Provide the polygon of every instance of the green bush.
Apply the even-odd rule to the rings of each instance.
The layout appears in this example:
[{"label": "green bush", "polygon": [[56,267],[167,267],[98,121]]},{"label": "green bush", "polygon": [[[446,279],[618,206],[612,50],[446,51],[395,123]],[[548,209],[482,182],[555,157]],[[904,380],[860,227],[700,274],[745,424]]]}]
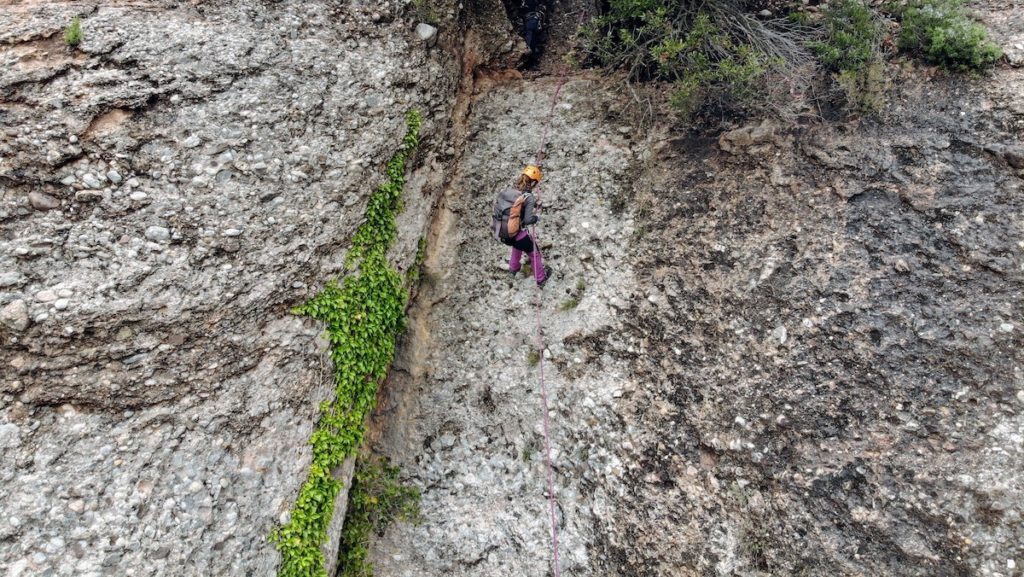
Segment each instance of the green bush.
[{"label": "green bush", "polygon": [[[741,113],[750,109],[766,96],[766,77],[771,68],[785,67],[786,56],[780,56],[790,45],[787,35],[768,32],[744,14],[718,11],[714,13],[697,9],[703,4],[690,2],[675,3],[656,0],[610,0],[607,12],[589,22],[583,33],[584,43],[592,59],[603,66],[625,69],[632,79],[668,81],[672,84],[670,103],[684,119],[704,108]],[[775,47],[782,52],[769,52],[765,47]]]},{"label": "green bush", "polygon": [[81,18],[76,16],[72,20],[69,26],[64,30],[63,37],[65,43],[69,46],[77,46],[82,41]]},{"label": "green bush", "polygon": [[880,49],[883,27],[879,17],[861,0],[840,0],[824,11],[825,37],[821,40],[812,42],[810,46],[827,70],[833,73],[834,81],[840,91],[848,109],[872,113],[879,111],[884,104],[888,83],[885,66]]},{"label": "green bush", "polygon": [[898,41],[900,48],[921,55],[930,62],[955,70],[979,70],[992,65],[1003,55],[998,46],[988,40],[986,29],[978,23],[971,21],[963,11],[961,0],[915,0],[900,12],[902,27]]},{"label": "green bush", "polygon": [[828,69],[836,72],[861,70],[880,58],[879,46],[883,28],[871,9],[861,0],[841,0],[824,11],[826,35],[825,39],[811,44],[812,48],[822,62]]},{"label": "green bush", "polygon": [[804,10],[796,10],[787,14],[787,20],[795,24],[807,26],[811,23],[811,18],[810,13]]},{"label": "green bush", "polygon": [[706,106],[721,110],[741,112],[751,107],[762,91],[768,67],[767,57],[749,45],[737,43],[713,24],[708,14],[700,13],[683,39],[666,38],[651,48],[651,55],[658,61],[658,77],[674,80],[670,103],[684,119]]},{"label": "green bush", "polygon": [[885,97],[890,84],[886,71],[885,63],[879,59],[858,70],[846,70],[837,74],[835,79],[845,98],[847,107],[857,111],[869,113],[876,113],[881,110],[885,103]]},{"label": "green bush", "polygon": [[420,493],[417,488],[404,486],[398,481],[399,469],[393,466],[384,458],[368,457],[358,459],[349,494],[347,510],[340,542],[338,577],[373,577],[373,565],[367,561],[370,533],[382,535],[385,529],[396,520],[419,522],[421,518],[419,505]]}]

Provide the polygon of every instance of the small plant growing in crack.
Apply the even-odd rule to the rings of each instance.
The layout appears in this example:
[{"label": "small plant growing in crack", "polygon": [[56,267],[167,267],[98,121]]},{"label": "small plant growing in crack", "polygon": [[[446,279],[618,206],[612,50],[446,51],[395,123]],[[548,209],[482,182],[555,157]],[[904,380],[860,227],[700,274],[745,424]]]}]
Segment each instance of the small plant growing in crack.
[{"label": "small plant growing in crack", "polygon": [[420,508],[420,491],[415,487],[403,485],[399,480],[399,468],[391,465],[387,458],[374,456],[362,456],[358,459],[349,494],[349,506],[346,515],[341,536],[339,562],[337,575],[341,577],[373,577],[373,565],[367,560],[369,552],[369,540],[372,533],[382,536],[387,527],[397,520],[418,523],[422,520]]},{"label": "small plant growing in crack", "polygon": [[576,308],[579,304],[586,289],[586,284],[582,279],[577,282],[574,290],[570,293],[570,297],[559,305],[559,310],[564,311],[568,311]]},{"label": "small plant growing in crack", "polygon": [[417,250],[414,262],[406,272],[406,286],[410,288],[414,287],[420,279],[426,252],[426,237],[420,237],[418,241]]},{"label": "small plant growing in crack", "polygon": [[72,47],[78,46],[82,39],[81,21],[80,17],[76,16],[72,20],[69,26],[64,30],[63,37],[65,44]]},{"label": "small plant growing in crack", "polygon": [[539,449],[539,445],[536,439],[531,439],[523,446],[521,453],[521,457],[524,462],[530,462]]}]

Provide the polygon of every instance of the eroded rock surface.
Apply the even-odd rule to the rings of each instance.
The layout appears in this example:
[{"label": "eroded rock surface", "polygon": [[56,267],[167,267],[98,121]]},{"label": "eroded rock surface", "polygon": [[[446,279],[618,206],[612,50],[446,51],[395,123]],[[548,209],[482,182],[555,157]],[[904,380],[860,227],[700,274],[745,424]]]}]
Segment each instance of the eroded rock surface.
[{"label": "eroded rock surface", "polygon": [[[397,5],[320,2],[166,2],[8,3],[0,8],[0,329],[2,388],[0,415],[0,563],[10,576],[78,575],[273,575],[279,557],[266,537],[290,508],[311,459],[305,443],[317,418],[318,403],[332,392],[329,363],[317,343],[318,327],[287,312],[340,271],[344,250],[386,162],[404,133],[404,112],[416,106],[425,116],[424,138],[443,140],[458,69],[449,51],[426,47]],[[76,50],[64,46],[60,33],[75,14],[82,15],[83,40]],[[420,231],[409,231],[407,259],[411,260]],[[433,203],[416,201],[424,214]]]},{"label": "eroded rock surface", "polygon": [[[558,277],[545,289],[541,312],[549,355],[545,376],[551,395],[563,575],[1017,575],[1023,562],[1024,376],[1021,371],[1024,271],[1019,137],[1023,120],[1020,70],[1004,66],[985,78],[967,78],[908,63],[892,69],[897,87],[881,121],[809,122],[803,127],[756,121],[712,137],[655,131],[648,141],[626,142],[635,132],[611,114],[624,106],[597,83],[571,82],[555,118],[546,172],[555,197],[541,225]],[[474,106],[461,186],[446,197],[449,209],[411,335],[379,413],[378,449],[396,459],[423,494],[425,522],[417,527],[398,525],[375,543],[375,563],[387,575],[551,574],[537,370],[526,358],[536,330],[530,281],[502,281],[503,248],[487,236],[487,209],[497,183],[531,158],[530,141],[516,126],[533,127],[552,90],[548,80],[498,86]],[[581,279],[587,285],[579,306],[563,308]],[[608,150],[616,150],[624,165],[609,164]],[[988,14],[1005,25],[1007,14]]]},{"label": "eroded rock surface", "polygon": [[[544,575],[549,564],[548,524],[538,366],[529,353],[536,349],[536,289],[532,277],[508,278],[508,250],[493,239],[489,224],[494,192],[512,178],[538,151],[542,127],[535,112],[549,108],[558,78],[496,87],[473,104],[464,160],[435,220],[422,290],[411,314],[411,325],[393,376],[385,388],[377,419],[382,428],[375,445],[393,459],[423,492],[423,525],[395,525],[376,546],[374,561],[379,575]],[[561,511],[563,558],[567,568],[584,572],[600,559],[595,521],[611,514],[625,466],[614,453],[625,437],[615,409],[619,398],[635,384],[621,361],[600,368],[570,350],[570,343],[593,330],[609,330],[632,297],[633,272],[624,255],[634,228],[630,214],[613,212],[611,200],[628,192],[632,167],[645,153],[645,143],[632,139],[631,130],[607,125],[606,110],[623,106],[622,97],[605,82],[575,79],[564,86],[550,130],[545,179],[540,194],[544,206],[540,232],[554,276],[544,291],[541,311],[548,348],[545,359]],[[623,347],[633,342],[623,335]]]}]

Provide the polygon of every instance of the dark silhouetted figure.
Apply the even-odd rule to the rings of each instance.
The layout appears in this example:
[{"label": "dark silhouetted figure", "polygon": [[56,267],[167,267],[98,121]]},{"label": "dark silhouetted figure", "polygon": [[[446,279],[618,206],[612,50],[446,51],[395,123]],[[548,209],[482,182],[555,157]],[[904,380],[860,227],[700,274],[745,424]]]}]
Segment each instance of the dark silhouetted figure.
[{"label": "dark silhouetted figure", "polygon": [[546,7],[544,2],[540,0],[522,0],[520,10],[523,20],[523,37],[530,51],[530,54],[525,64],[526,69],[533,70],[537,68],[542,50],[542,30]]}]

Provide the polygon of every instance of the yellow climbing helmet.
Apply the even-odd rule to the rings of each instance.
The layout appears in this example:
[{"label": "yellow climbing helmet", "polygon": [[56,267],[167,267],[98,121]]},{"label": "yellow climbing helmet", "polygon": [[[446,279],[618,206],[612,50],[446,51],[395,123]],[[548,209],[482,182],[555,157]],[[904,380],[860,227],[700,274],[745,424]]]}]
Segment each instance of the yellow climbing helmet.
[{"label": "yellow climbing helmet", "polygon": [[528,165],[523,169],[522,174],[525,175],[535,181],[540,181],[542,178],[542,173],[539,167],[532,165]]}]

